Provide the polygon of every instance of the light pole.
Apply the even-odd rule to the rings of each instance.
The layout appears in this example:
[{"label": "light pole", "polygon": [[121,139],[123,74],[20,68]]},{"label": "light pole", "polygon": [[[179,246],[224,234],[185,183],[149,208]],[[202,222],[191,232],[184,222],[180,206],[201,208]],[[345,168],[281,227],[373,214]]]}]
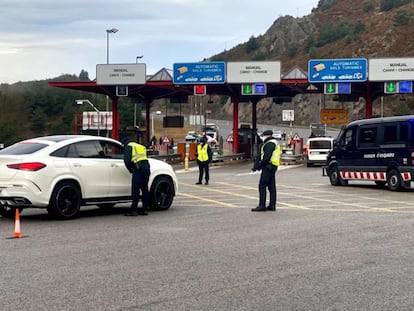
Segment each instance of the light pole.
[{"label": "light pole", "polygon": [[[107,36],[107,64],[109,64],[109,34],[112,33],[114,34],[119,31],[118,29],[114,28],[110,29],[108,29],[106,30]],[[106,110],[108,113],[109,109],[109,98],[107,94],[106,99]],[[109,131],[107,128],[106,135],[108,138],[109,136]]]},{"label": "light pole", "polygon": [[138,60],[143,58],[145,56],[141,55],[140,56],[136,56],[136,63],[138,63]]},{"label": "light pole", "polygon": [[119,31],[118,29],[114,28],[110,29],[108,29],[106,30],[107,34],[107,64],[109,64],[109,35],[110,33],[114,33],[114,34]]},{"label": "light pole", "polygon": [[86,99],[82,99],[80,100],[76,100],[76,104],[79,105],[83,105],[85,103],[89,104],[97,113],[98,117],[98,124],[97,131],[99,137],[100,135],[100,125],[101,121],[100,118],[100,111],[94,106],[92,102]]}]

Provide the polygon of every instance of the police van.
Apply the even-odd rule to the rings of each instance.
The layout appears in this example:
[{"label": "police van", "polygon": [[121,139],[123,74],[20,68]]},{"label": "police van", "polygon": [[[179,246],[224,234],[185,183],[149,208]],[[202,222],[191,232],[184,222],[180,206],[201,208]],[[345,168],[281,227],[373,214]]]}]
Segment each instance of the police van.
[{"label": "police van", "polygon": [[401,116],[366,119],[351,122],[342,129],[334,143],[334,146],[327,159],[327,165],[324,169],[328,176],[332,185],[336,186],[348,184],[349,181],[372,181],[383,188],[386,184],[390,190],[397,191],[410,188],[410,184],[414,177],[414,115],[408,115],[406,116]]}]

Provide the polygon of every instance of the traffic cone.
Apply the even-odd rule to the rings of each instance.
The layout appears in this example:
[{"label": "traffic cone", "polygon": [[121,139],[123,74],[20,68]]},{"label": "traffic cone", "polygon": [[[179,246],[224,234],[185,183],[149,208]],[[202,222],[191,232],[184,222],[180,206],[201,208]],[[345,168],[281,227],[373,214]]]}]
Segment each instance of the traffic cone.
[{"label": "traffic cone", "polygon": [[19,210],[20,209],[16,208],[15,215],[15,223],[14,238],[20,238],[22,237],[20,225],[20,219]]}]

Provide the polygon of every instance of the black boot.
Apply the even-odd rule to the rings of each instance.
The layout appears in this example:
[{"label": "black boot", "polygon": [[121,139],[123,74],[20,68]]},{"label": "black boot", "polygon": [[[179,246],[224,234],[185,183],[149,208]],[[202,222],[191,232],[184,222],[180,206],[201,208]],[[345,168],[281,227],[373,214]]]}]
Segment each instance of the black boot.
[{"label": "black boot", "polygon": [[252,212],[262,212],[266,211],[266,208],[260,206],[256,206],[258,207],[251,209]]}]

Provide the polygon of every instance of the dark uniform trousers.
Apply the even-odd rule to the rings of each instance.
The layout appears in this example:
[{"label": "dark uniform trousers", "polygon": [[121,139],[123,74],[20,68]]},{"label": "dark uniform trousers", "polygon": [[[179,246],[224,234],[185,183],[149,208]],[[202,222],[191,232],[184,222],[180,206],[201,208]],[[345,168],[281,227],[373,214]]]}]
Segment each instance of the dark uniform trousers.
[{"label": "dark uniform trousers", "polygon": [[131,209],[136,211],[138,204],[140,191],[142,196],[142,207],[146,210],[148,210],[149,196],[148,185],[150,173],[149,167],[143,167],[141,168],[134,168],[132,175],[132,187],[131,191],[132,195],[132,202]]},{"label": "dark uniform trousers", "polygon": [[262,169],[259,184],[259,206],[265,208],[266,200],[266,189],[270,190],[269,191],[270,197],[270,202],[269,207],[274,208],[276,205],[276,186],[275,175],[278,167],[271,164],[268,164]]},{"label": "dark uniform trousers", "polygon": [[205,162],[199,161],[198,160],[199,172],[199,180],[198,178],[199,183],[201,183],[204,175],[204,177],[206,182],[208,183],[209,181],[209,161],[203,161]]}]

